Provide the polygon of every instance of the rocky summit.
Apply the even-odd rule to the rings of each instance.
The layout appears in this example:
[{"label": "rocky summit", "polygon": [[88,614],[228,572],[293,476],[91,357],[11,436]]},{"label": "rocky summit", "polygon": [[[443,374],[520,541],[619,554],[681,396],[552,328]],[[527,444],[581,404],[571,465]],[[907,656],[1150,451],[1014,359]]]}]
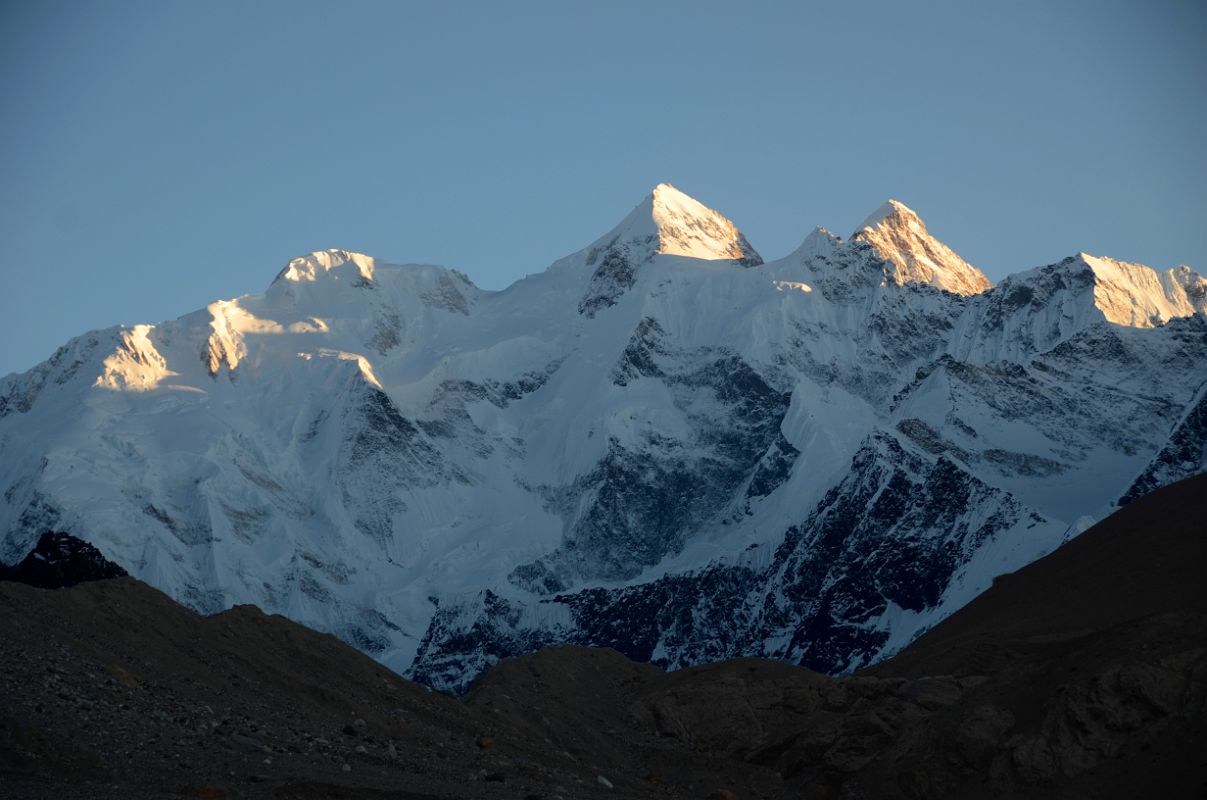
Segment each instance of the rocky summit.
[{"label": "rocky summit", "polygon": [[763,657],[843,675],[886,659],[1011,572],[1056,549],[1116,509],[1170,483],[1203,471],[1207,436],[1207,320],[1202,277],[1185,266],[1166,271],[1081,253],[1011,275],[996,285],[934,237],[915,211],[891,200],[846,240],[819,227],[786,257],[765,261],[733,222],[663,183],[597,241],[501,291],[483,291],[461,272],[431,265],[395,265],[340,249],[292,259],[261,294],[216,301],[176,320],[84,332],[30,371],[0,378],[0,561],[21,563],[47,531],[66,532],[113,564],[198,613],[214,614],[246,603],[337,636],[397,672],[456,693],[499,659],[562,643],[614,648],[630,659],[676,669],[737,657]]}]

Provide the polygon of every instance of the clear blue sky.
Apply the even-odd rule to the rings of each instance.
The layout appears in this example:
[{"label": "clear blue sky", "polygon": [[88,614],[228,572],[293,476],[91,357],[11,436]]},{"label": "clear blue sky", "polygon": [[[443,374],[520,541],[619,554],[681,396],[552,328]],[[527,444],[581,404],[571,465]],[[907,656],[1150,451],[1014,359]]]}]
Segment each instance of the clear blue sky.
[{"label": "clear blue sky", "polygon": [[4,119],[0,160],[0,374],[29,368],[73,335],[114,323],[160,322],[223,298],[262,290],[291,256],[337,246],[395,261],[420,261],[462,268],[482,287],[499,288],[587,244],[624,216],[657,182],[668,181],[732,218],[767,259],[785,255],[818,223],[845,235],[888,196],[899,198],[921,213],[933,232],[994,279],[1082,250],[1167,268],[1181,262],[1207,269],[1207,5],[1200,1],[715,3],[709,2],[227,2],[0,0],[0,104]]}]

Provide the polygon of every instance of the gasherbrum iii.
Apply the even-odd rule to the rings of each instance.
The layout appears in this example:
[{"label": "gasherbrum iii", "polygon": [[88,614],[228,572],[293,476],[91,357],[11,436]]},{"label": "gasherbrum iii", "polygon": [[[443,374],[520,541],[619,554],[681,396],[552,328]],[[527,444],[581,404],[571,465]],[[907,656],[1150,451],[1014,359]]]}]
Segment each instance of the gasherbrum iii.
[{"label": "gasherbrum iii", "polygon": [[173,321],[85,332],[32,370],[0,379],[0,561],[21,562],[46,531],[63,531],[94,545],[105,559],[205,613],[247,602],[337,635],[419,681],[455,692],[498,658],[561,642],[606,646],[671,668],[743,655],[765,656],[839,674],[885,658],[1008,573],[1051,550],[1118,506],[1207,466],[1207,280],[1184,265],[1164,272],[1083,253],[1009,276],[997,286],[933,236],[913,210],[889,200],[846,240],[818,227],[791,255],[766,264],[731,221],[663,183],[612,230],[584,249],[498,292],[482,291],[460,272],[428,265],[393,265],[337,249],[293,259],[262,294],[217,302]]}]

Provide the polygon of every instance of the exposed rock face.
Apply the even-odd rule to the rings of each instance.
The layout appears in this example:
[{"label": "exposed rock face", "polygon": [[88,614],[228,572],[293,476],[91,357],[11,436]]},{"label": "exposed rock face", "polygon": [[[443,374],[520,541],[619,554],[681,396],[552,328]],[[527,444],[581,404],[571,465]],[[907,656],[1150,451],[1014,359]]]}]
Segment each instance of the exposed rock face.
[{"label": "exposed rock face", "polygon": [[866,241],[874,247],[881,257],[893,265],[892,278],[897,284],[916,283],[928,284],[959,295],[974,295],[988,290],[992,285],[983,273],[966,262],[944,244],[930,235],[925,225],[915,212],[896,200],[889,200],[862,224],[850,238],[854,241]]},{"label": "exposed rock face", "polygon": [[43,589],[59,589],[85,582],[109,579],[126,576],[127,572],[119,566],[104,558],[95,547],[68,534],[59,532],[47,532],[40,537],[33,550],[20,562],[10,566],[0,565],[0,580],[14,581]]},{"label": "exposed rock face", "polygon": [[1168,279],[1176,283],[1183,291],[1189,304],[1200,314],[1207,314],[1207,279],[1186,265],[1180,265],[1166,272]]},{"label": "exposed rock face", "polygon": [[[565,647],[507,661],[483,677],[469,693],[470,705],[516,716],[541,706],[538,735],[565,742],[588,720],[606,720],[635,741],[650,733],[715,757],[772,769],[784,783],[766,795],[899,798],[993,796],[1062,797],[1077,796],[1192,795],[1207,785],[1207,768],[1199,752],[1207,705],[1207,588],[1198,576],[1207,554],[1200,521],[1207,506],[1207,478],[1201,476],[1152,493],[1043,559],[995,582],[994,587],[890,660],[854,676],[836,680],[782,664],[752,659],[694,667],[664,675],[641,671],[606,653]],[[631,719],[621,728],[617,707],[627,708]],[[583,675],[607,676],[602,689]]]},{"label": "exposed rock face", "polygon": [[1165,444],[1118,502],[1120,506],[1126,505],[1160,487],[1203,472],[1207,465],[1207,382],[1199,398],[1176,425]]},{"label": "exposed rock face", "polygon": [[538,562],[520,566],[511,579],[531,592],[546,593],[562,591],[584,578],[631,579],[667,555],[680,551],[690,534],[718,514],[746,483],[748,496],[767,496],[788,478],[789,466],[798,454],[779,432],[791,397],[773,388],[741,358],[725,350],[677,354],[656,335],[661,329],[654,319],[641,322],[613,371],[616,383],[623,386],[636,378],[655,378],[667,388],[676,412],[694,417],[692,435],[670,438],[651,430],[636,442],[621,442],[617,436],[609,439],[607,452],[595,468],[570,486],[550,488],[551,505],[567,518],[565,542],[558,550]]},{"label": "exposed rock face", "polygon": [[[826,673],[850,672],[907,643],[920,619],[938,619],[990,585],[995,569],[973,558],[988,540],[999,542],[998,558],[1024,563],[1043,553],[1040,549],[1064,528],[981,482],[946,457],[934,459],[908,452],[889,433],[879,433],[858,451],[844,480],[824,497],[809,518],[789,528],[773,554],[750,548],[735,562],[616,589],[594,588],[558,595],[538,602],[504,601],[493,595],[439,608],[418,653],[413,675],[418,680],[461,692],[469,685],[455,668],[485,650],[496,658],[562,642],[613,648],[633,659],[675,669],[721,659],[750,656],[780,659]],[[541,593],[557,592],[562,584],[550,582]],[[910,620],[902,630],[894,628],[897,620]],[[531,573],[550,581],[548,570]]]},{"label": "exposed rock face", "polygon": [[636,283],[637,270],[644,262],[636,260],[631,244],[614,240],[600,251],[592,251],[587,258],[587,265],[595,267],[586,291],[578,305],[579,313],[587,317],[594,317],[599,310],[616,304],[617,300]]}]

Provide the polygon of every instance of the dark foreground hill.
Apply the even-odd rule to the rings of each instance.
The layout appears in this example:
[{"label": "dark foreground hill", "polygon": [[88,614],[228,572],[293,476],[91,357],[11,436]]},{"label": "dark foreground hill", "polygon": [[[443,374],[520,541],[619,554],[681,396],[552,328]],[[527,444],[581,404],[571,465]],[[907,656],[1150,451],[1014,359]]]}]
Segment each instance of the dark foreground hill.
[{"label": "dark foreground hill", "polygon": [[5,797],[232,797],[316,798],[559,797],[1054,798],[1207,797],[1207,476],[1199,476],[1144,497],[1048,557],[1010,576],[890,661],[849,678],[833,679],[779,663],[754,660],[721,663],[666,674],[606,650],[564,647],[504,661],[481,678],[463,701],[408,683],[337,640],[246,606],[202,618],[132,578],[98,581],[55,592],[0,582],[0,786]]}]

